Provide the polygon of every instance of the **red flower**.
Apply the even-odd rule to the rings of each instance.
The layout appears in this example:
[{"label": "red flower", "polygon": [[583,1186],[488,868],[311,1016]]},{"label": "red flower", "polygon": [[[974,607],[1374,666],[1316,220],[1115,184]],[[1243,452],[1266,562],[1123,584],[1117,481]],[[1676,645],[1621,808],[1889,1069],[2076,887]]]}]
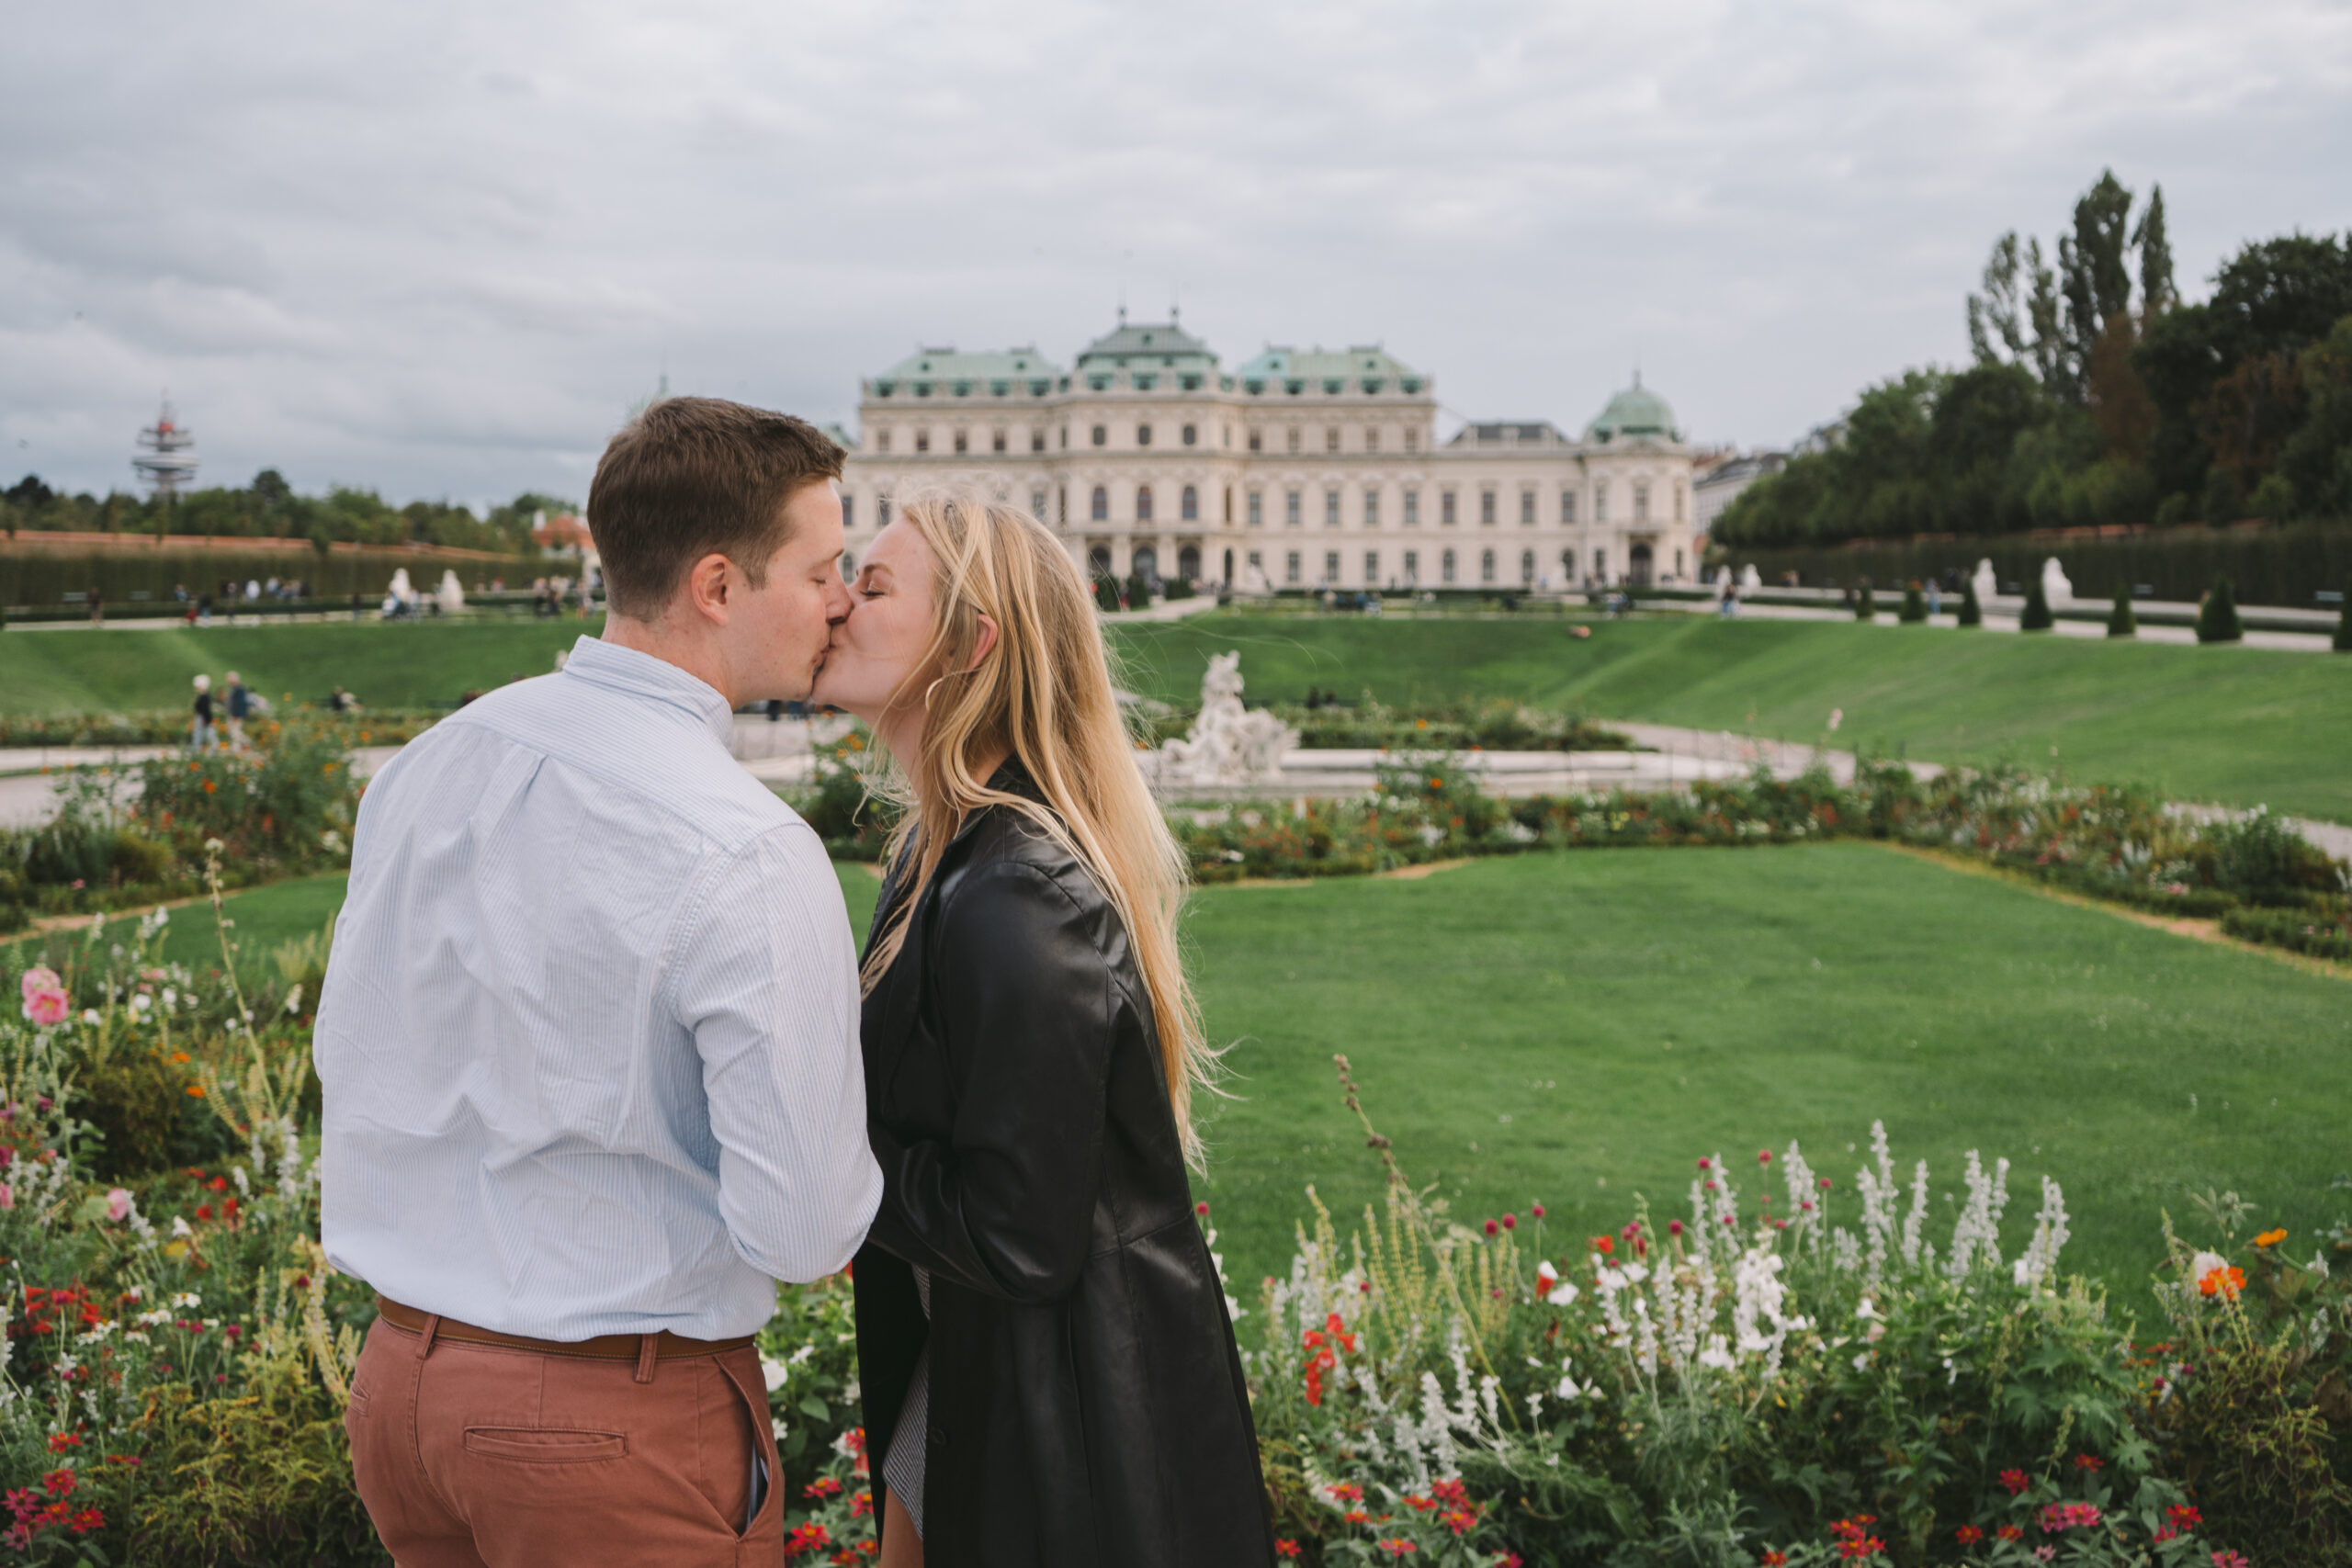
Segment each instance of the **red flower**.
[{"label": "red flower", "polygon": [[1502,1216],[1500,1223],[1503,1229],[1508,1230],[1515,1229],[1517,1222],[1515,1214],[1509,1213]]},{"label": "red flower", "polygon": [[1683,1224],[1678,1218],[1668,1221],[1668,1232],[1670,1236],[1678,1237],[1681,1235],[1683,1231]]},{"label": "red flower", "polygon": [[1614,1253],[1615,1238],[1607,1235],[1592,1236],[1590,1244],[1592,1250],[1604,1256]]},{"label": "red flower", "polygon": [[1532,1213],[1533,1217],[1540,1220],[1544,1217],[1546,1212],[1543,1204],[1536,1202],[1532,1205]]},{"label": "red flower", "polygon": [[2086,1454],[2077,1454],[2074,1461],[2075,1467],[2080,1471],[2094,1472],[2098,1472],[2103,1468],[2102,1462],[2097,1456]]},{"label": "red flower", "polygon": [[1485,1222],[1484,1226],[1485,1234],[1490,1237],[1497,1235],[1499,1228],[1497,1221],[1490,1219]]},{"label": "red flower", "polygon": [[1706,1157],[1700,1157],[1697,1162],[1697,1168],[1702,1170],[1707,1170],[1712,1168],[1711,1160]]},{"label": "red flower", "polygon": [[1962,1545],[1971,1545],[1983,1541],[1984,1532],[1981,1528],[1972,1524],[1959,1527],[1955,1532],[1955,1540]]},{"label": "red flower", "polygon": [[1775,1550],[1766,1549],[1759,1559],[1761,1568],[1784,1568],[1788,1559],[1784,1553]]},{"label": "red flower", "polygon": [[2177,1529],[2184,1531],[2196,1529],[2202,1524],[2201,1513],[2195,1506],[2188,1505],[2175,1505],[2167,1507],[2166,1512],[2168,1522]]},{"label": "red flower", "polygon": [[195,1212],[195,1218],[199,1221],[209,1221],[213,1216],[213,1209],[209,1205],[199,1205]]},{"label": "red flower", "polygon": [[813,1500],[827,1498],[842,1494],[843,1487],[839,1480],[830,1477],[821,1477],[804,1487],[804,1497]]},{"label": "red flower", "polygon": [[1199,1201],[1195,1206],[1196,1215],[1206,1216],[1209,1212],[1209,1203],[1205,1201]]},{"label": "red flower", "polygon": [[48,1445],[51,1452],[62,1452],[69,1449],[82,1447],[84,1439],[76,1433],[59,1433],[51,1435],[48,1439]]},{"label": "red flower", "polygon": [[1399,1558],[1416,1551],[1417,1548],[1411,1540],[1399,1538],[1378,1542],[1378,1550],[1393,1558]]},{"label": "red flower", "polygon": [[2011,1524],[2004,1524],[1996,1527],[1995,1533],[1997,1538],[2006,1541],[2015,1541],[2020,1539],[2023,1534],[2021,1528]]},{"label": "red flower", "polygon": [[1361,1502],[1363,1495],[1360,1484],[1342,1483],[1328,1484],[1326,1488],[1327,1493],[1335,1502]]},{"label": "red flower", "polygon": [[788,1559],[822,1550],[834,1543],[826,1526],[815,1521],[809,1521],[795,1528],[790,1533],[785,1544],[785,1555]]},{"label": "red flower", "polygon": [[1278,1557],[1292,1559],[1299,1558],[1302,1554],[1301,1545],[1295,1540],[1282,1539],[1275,1542],[1275,1551]]},{"label": "red flower", "polygon": [[1772,1158],[1770,1149],[1759,1149],[1758,1156],[1759,1164],[1769,1166]]},{"label": "red flower", "polygon": [[2030,1484],[2024,1472],[2018,1469],[2012,1468],[2002,1471],[1997,1478],[2012,1496],[2019,1495]]}]

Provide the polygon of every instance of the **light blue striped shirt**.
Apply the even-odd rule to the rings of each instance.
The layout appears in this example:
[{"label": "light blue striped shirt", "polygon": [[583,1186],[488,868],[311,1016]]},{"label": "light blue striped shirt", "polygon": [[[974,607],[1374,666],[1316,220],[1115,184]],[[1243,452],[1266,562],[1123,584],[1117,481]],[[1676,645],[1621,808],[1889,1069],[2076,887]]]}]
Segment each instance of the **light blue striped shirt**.
[{"label": "light blue striped shirt", "polygon": [[559,1341],[664,1329],[704,1339],[749,1335],[773,1315],[775,1280],[808,1280],[841,1269],[860,1243],[881,1198],[881,1177],[866,1143],[854,951],[839,885],[815,832],[730,758],[731,713],[722,694],[665,660],[583,637],[561,673],[513,684],[464,708],[402,750],[368,785],[356,827],[352,875],[317,1016],[313,1054],[323,1088],[322,1228],[329,1260],[397,1302],[484,1327]]}]

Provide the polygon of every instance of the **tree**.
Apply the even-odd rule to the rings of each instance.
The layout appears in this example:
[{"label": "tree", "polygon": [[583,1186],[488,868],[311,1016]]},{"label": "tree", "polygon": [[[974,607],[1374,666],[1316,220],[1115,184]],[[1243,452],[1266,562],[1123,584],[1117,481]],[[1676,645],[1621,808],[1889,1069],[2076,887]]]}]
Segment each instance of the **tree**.
[{"label": "tree", "polygon": [[1865,623],[1874,621],[1875,603],[1873,587],[1866,576],[1860,582],[1855,603],[1855,619]]},{"label": "tree", "polygon": [[2120,583],[2116,590],[2113,608],[2107,625],[2107,634],[2109,638],[2136,637],[2136,617],[2130,583]]},{"label": "tree", "polygon": [[1903,624],[1924,624],[1928,619],[1928,609],[1919,581],[1914,579],[1907,583],[1898,618]]},{"label": "tree", "polygon": [[2132,235],[2131,243],[2141,256],[2141,309],[2143,328],[2179,303],[2174,281],[2172,255],[2169,245],[2161,185],[2152,186],[2150,200]]},{"label": "tree", "polygon": [[1982,607],[1976,592],[1974,579],[1973,575],[1965,581],[1962,602],[1957,615],[1957,625],[1962,627],[1981,627],[1983,616]]},{"label": "tree", "polygon": [[1094,597],[1099,609],[1107,613],[1119,610],[1119,598],[1117,581],[1107,573],[1096,576],[1094,582]]},{"label": "tree", "polygon": [[2352,579],[2346,579],[2338,625],[2332,645],[2334,650],[2341,652],[2352,652]]},{"label": "tree", "polygon": [[2064,396],[2067,370],[2064,344],[2061,328],[2061,303],[2054,272],[2045,264],[2039,239],[2029,243],[2028,256],[2032,288],[2029,302],[2029,315],[2033,333],[2033,364],[2044,390],[2054,396]]},{"label": "tree", "polygon": [[254,499],[263,508],[271,509],[281,507],[293,498],[292,489],[280,472],[273,468],[266,468],[258,472],[249,488]]},{"label": "tree", "polygon": [[2352,518],[2352,314],[2338,321],[2326,337],[2303,351],[2299,362],[2305,408],[2304,418],[2279,453],[2276,472],[2292,484],[2294,494],[2310,515],[2336,519]]},{"label": "tree", "polygon": [[1996,242],[1983,275],[1984,296],[1969,295],[1966,309],[1970,342],[1978,366],[1985,367],[2022,361],[2028,353],[2025,333],[2025,303],[2019,293],[2020,250],[2018,234],[2012,230]]},{"label": "tree", "polygon": [[2040,575],[2036,574],[2029,579],[2025,604],[2020,615],[2019,628],[2021,632],[2035,632],[2051,630],[2054,624],[2054,617],[2045,593]]},{"label": "tree", "polygon": [[2129,310],[2131,283],[2126,258],[2132,194],[2108,169],[2075,206],[2072,235],[2061,237],[2059,256],[2064,302],[2069,391],[2076,401],[2085,395],[2092,350],[2111,320]]},{"label": "tree", "polygon": [[2217,578],[2214,587],[2202,601],[2196,627],[2196,636],[2200,644],[2240,641],[2244,635],[2234,600],[2233,582],[2228,575]]}]

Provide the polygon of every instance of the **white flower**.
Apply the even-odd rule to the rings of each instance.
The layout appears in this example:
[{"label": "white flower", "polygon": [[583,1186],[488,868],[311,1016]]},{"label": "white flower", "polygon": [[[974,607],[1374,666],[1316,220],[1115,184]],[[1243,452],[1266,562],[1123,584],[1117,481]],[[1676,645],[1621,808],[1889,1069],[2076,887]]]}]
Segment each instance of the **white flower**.
[{"label": "white flower", "polygon": [[1870,1298],[1864,1297],[1859,1303],[1855,1314],[1857,1318],[1867,1320],[1875,1315],[1875,1310]]},{"label": "white flower", "polygon": [[135,1014],[144,1014],[153,1007],[153,998],[144,992],[133,997],[130,1004],[130,1010]]},{"label": "white flower", "polygon": [[290,990],[288,996],[284,1010],[289,1015],[296,1015],[300,1013],[304,987],[297,983]]},{"label": "white flower", "polygon": [[1706,1347],[1699,1352],[1697,1359],[1701,1364],[1721,1371],[1730,1371],[1735,1364],[1724,1337],[1718,1335],[1710,1336]]},{"label": "white flower", "polygon": [[1555,1397],[1564,1401],[1576,1399],[1582,1396],[1587,1391],[1578,1387],[1571,1376],[1564,1374],[1555,1392]]},{"label": "white flower", "polygon": [[2190,1282],[2200,1280],[2215,1270],[2227,1268],[2227,1262],[2222,1257],[2210,1251],[2199,1251],[2191,1261],[2188,1277]]},{"label": "white flower", "polygon": [[1870,1355],[1867,1351],[1853,1358],[1852,1361],[1853,1369],[1859,1372],[1867,1370],[1870,1359]]},{"label": "white flower", "polygon": [[98,1024],[101,1021],[101,1015],[96,1009],[85,1009],[82,1015],[82,1021],[87,1024]]},{"label": "white flower", "polygon": [[184,1217],[175,1216],[172,1223],[172,1235],[176,1238],[184,1238],[192,1236],[193,1231]]},{"label": "white flower", "polygon": [[1558,1306],[1566,1306],[1573,1303],[1580,1293],[1578,1288],[1573,1282],[1563,1280],[1544,1297],[1549,1303]]},{"label": "white flower", "polygon": [[1538,1282],[1539,1293],[1549,1290],[1551,1286],[1556,1282],[1559,1277],[1556,1269],[1549,1260],[1540,1261],[1535,1271]]},{"label": "white flower", "polygon": [[178,997],[175,987],[166,987],[161,994],[162,1004],[167,1010],[177,1006]]},{"label": "white flower", "polygon": [[1633,1284],[1640,1284],[1648,1278],[1648,1271],[1645,1266],[1637,1262],[1630,1262],[1623,1266],[1622,1271],[1626,1280]]},{"label": "white flower", "polygon": [[[173,1296],[170,1304],[175,1308],[195,1308],[201,1305],[200,1296],[195,1292],[181,1292]],[[187,1234],[184,1229],[175,1234]]]},{"label": "white flower", "polygon": [[763,1380],[767,1392],[774,1393],[784,1385],[791,1376],[789,1365],[763,1357],[760,1361]]}]

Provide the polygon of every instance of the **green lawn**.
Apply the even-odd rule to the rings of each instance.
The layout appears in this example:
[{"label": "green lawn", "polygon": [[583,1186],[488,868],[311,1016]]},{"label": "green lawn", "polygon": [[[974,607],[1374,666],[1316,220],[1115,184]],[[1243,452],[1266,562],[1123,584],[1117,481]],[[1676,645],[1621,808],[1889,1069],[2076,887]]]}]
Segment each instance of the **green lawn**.
[{"label": "green lawn", "polygon": [[[1696,1156],[1720,1153],[1744,1175],[1759,1147],[1800,1141],[1851,1224],[1854,1173],[1874,1117],[1885,1120],[1906,1184],[1911,1160],[1930,1160],[1938,1232],[1947,1237],[1964,1150],[2011,1158],[2010,1247],[2029,1232],[2042,1172],[2064,1185],[2075,1234],[2067,1256],[2135,1302],[2160,1249],[2161,1210],[2191,1225],[2191,1192],[2233,1188],[2309,1246],[2352,1127],[2352,987],[2255,954],[2195,942],[1868,843],[1762,850],[1589,851],[1482,861],[1418,881],[1355,879],[1201,891],[1188,921],[1188,946],[1213,1040],[1229,1043],[1230,1097],[1205,1108],[1213,1159],[1204,1179],[1232,1277],[1243,1286],[1284,1266],[1310,1182],[1344,1221],[1378,1194],[1378,1170],[1335,1090],[1331,1054],[1351,1055],[1369,1109],[1416,1182],[1434,1183],[1464,1221],[1547,1204],[1553,1249],[1624,1222],[1641,1193],[1667,1218],[1680,1208]],[[312,877],[237,896],[229,904],[246,964],[324,925],[341,895],[340,877]],[[209,909],[195,905],[173,915],[171,953],[200,964],[215,953]],[[863,933],[878,886],[863,865],[837,867],[854,926]]]},{"label": "green lawn", "polygon": [[545,673],[581,634],[600,631],[601,622],[566,618],[545,621],[508,619],[400,624],[326,623],[169,629],[17,630],[0,635],[0,711],[14,713],[122,712],[177,708],[190,702],[192,676],[238,671],[252,689],[276,701],[283,695],[322,705],[338,682],[372,707],[452,706],[468,689],[495,687],[519,676]]},{"label": "green lawn", "polygon": [[[276,982],[276,970],[269,967],[271,954],[281,945],[325,930],[342,905],[346,878],[340,872],[293,879],[247,893],[231,895],[225,902],[241,975],[262,975]],[[165,961],[185,963],[200,969],[217,967],[220,960],[220,931],[210,904],[200,901],[171,910],[161,952]],[[86,931],[79,930],[17,939],[15,961],[22,964],[86,941]],[[130,930],[143,911],[132,910],[108,916],[108,932]],[[102,940],[111,942],[116,937],[102,931]]]},{"label": "green lawn", "polygon": [[[2352,822],[2352,657],[1828,623],[1716,620],[1701,615],[1592,624],[1589,640],[1571,637],[1571,623],[1547,618],[1394,620],[1216,614],[1182,622],[1119,626],[1129,684],[1154,696],[1192,703],[1209,652],[1238,648],[1250,699],[1299,701],[1310,683],[1395,703],[1440,703],[1486,694],[1578,707],[1597,716],[1714,728],[1951,761],[2018,761],[2106,780],[2151,783],[2181,798],[2271,806],[2315,818]],[[1838,707],[1845,719],[1833,738],[1825,728]]]}]

